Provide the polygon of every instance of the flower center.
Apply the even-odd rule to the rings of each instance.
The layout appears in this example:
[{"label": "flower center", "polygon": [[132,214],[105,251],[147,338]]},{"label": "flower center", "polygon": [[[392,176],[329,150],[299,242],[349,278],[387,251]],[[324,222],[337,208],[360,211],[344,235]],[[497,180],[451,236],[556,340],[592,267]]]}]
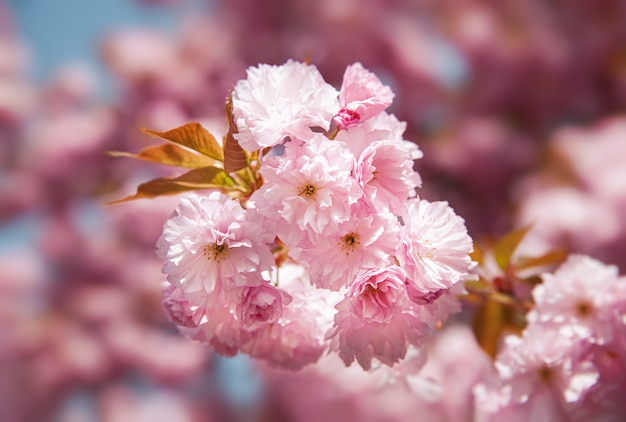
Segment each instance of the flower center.
[{"label": "flower center", "polygon": [[339,242],[338,242],[345,254],[348,255],[353,252],[360,242],[360,239],[358,234],[354,232],[351,232],[342,237]]},{"label": "flower center", "polygon": [[301,196],[311,197],[312,196],[316,193],[316,187],[309,183],[301,187],[299,192],[298,195]]},{"label": "flower center", "polygon": [[585,317],[590,315],[593,311],[593,305],[587,301],[583,300],[576,305],[576,311],[578,316],[581,317]]},{"label": "flower center", "polygon": [[334,119],[339,129],[346,129],[350,127],[354,126],[359,123],[361,117],[359,113],[355,111],[346,108],[342,108]]},{"label": "flower center", "polygon": [[203,251],[203,255],[209,260],[213,260],[217,262],[220,262],[224,260],[228,252],[228,245],[224,244],[213,244],[204,246]]},{"label": "flower center", "polygon": [[548,383],[551,380],[553,373],[552,369],[546,366],[542,366],[538,371],[538,376],[540,381],[544,383]]}]

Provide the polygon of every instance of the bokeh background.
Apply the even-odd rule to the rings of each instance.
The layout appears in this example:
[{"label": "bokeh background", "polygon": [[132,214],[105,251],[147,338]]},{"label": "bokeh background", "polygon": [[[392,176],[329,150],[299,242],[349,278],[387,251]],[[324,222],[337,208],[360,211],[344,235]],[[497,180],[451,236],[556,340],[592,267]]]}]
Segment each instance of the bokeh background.
[{"label": "bokeh background", "polygon": [[447,200],[466,221],[471,236],[483,242],[526,224],[535,224],[523,247],[536,255],[555,247],[586,253],[626,270],[626,21],[626,2],[615,0],[316,0],[112,0],[104,2],[77,0],[0,0],[0,421],[192,421],[409,420],[418,412],[431,420],[463,420],[471,414],[470,386],[490,367],[465,325],[453,326],[429,347],[435,352],[423,371],[450,390],[446,405],[396,389],[366,393],[361,374],[330,359],[300,373],[273,370],[241,357],[226,360],[180,337],[162,313],[160,302],[161,265],[154,255],[154,244],[164,221],[178,203],[176,197],[105,206],[106,202],[132,193],[137,184],[168,171],[149,164],[105,156],[105,150],[138,151],[152,142],[139,129],[166,130],[190,121],[199,121],[216,134],[224,132],[223,106],[228,91],[250,65],[310,59],[330,83],[339,86],[345,66],[359,60],[397,93],[390,111],[409,123],[406,138],[416,142],[426,155],[415,165],[425,181],[419,195],[434,200]]}]

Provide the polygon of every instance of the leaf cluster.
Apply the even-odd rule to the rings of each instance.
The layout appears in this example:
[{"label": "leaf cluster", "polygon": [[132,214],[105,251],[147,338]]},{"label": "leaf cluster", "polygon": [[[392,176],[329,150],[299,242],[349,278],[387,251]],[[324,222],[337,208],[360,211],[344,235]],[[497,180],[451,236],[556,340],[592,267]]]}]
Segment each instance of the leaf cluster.
[{"label": "leaf cluster", "polygon": [[210,189],[216,189],[244,201],[261,182],[257,169],[254,165],[258,158],[256,153],[248,153],[241,148],[235,138],[236,130],[232,115],[232,98],[229,97],[226,107],[226,116],[229,129],[220,144],[215,137],[199,123],[193,122],[165,132],[143,129],[146,134],[167,142],[162,144],[148,147],[137,153],[117,151],[108,151],[109,156],[131,158],[186,169],[185,173],[175,177],[161,177],[139,184],[136,194],[111,202],[113,204],[139,199],[178,194],[186,191]]},{"label": "leaf cluster", "polygon": [[511,333],[520,334],[526,324],[525,315],[533,306],[531,292],[533,287],[541,282],[540,273],[561,264],[567,258],[567,252],[560,249],[552,250],[538,257],[518,256],[516,252],[521,242],[531,229],[532,225],[509,232],[485,248],[475,244],[472,258],[478,265],[475,271],[478,277],[465,283],[468,295],[460,298],[477,306],[472,323],[472,327],[477,340],[483,349],[494,359],[497,354],[503,334]]}]

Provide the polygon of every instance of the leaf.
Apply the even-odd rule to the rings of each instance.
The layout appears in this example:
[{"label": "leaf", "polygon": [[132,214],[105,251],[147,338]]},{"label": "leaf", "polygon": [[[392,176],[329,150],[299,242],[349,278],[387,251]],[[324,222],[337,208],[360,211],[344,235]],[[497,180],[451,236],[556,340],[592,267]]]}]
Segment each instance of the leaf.
[{"label": "leaf", "polygon": [[473,319],[472,327],[477,341],[483,350],[493,359],[496,357],[500,340],[500,336],[504,327],[503,319],[504,307],[502,304],[494,302],[487,302],[478,309]]},{"label": "leaf", "polygon": [[512,255],[519,244],[524,237],[533,226],[528,226],[521,229],[507,233],[503,238],[499,240],[495,246],[493,251],[495,259],[500,269],[506,272]]},{"label": "leaf", "polygon": [[482,277],[477,280],[469,280],[465,282],[465,286],[468,291],[473,292],[488,293],[494,289],[491,283]]},{"label": "leaf", "polygon": [[476,311],[472,325],[472,329],[478,343],[483,350],[494,360],[498,354],[498,350],[502,336],[506,333],[510,333],[521,334],[525,324],[523,316],[510,307],[499,302],[491,301],[487,301]]},{"label": "leaf", "polygon": [[554,265],[562,263],[567,257],[568,253],[565,249],[555,249],[541,256],[537,257],[520,257],[515,264],[516,269],[520,270],[535,267],[549,265]]},{"label": "leaf", "polygon": [[166,132],[160,132],[144,129],[143,130],[144,133],[184,146],[219,161],[224,161],[224,154],[222,148],[217,141],[214,136],[198,123],[189,123]]},{"label": "leaf", "polygon": [[210,166],[214,164],[215,160],[207,156],[196,153],[176,144],[167,143],[156,146],[147,147],[136,154],[119,151],[107,151],[108,155],[115,157],[124,157],[138,159],[162,164],[172,166],[188,168],[201,168]]},{"label": "leaf", "polygon": [[226,113],[228,125],[228,130],[224,138],[224,168],[229,174],[248,167],[248,163],[246,155],[244,151],[239,144],[234,138],[234,134],[238,132],[233,122],[232,109],[232,95],[231,93],[226,104]]},{"label": "leaf", "polygon": [[484,253],[483,251],[478,245],[474,243],[473,247],[473,251],[470,254],[470,258],[474,261],[478,263],[480,265],[482,265],[484,261]]},{"label": "leaf", "polygon": [[111,202],[108,204],[115,204],[131,200],[176,194],[192,190],[229,187],[233,185],[232,180],[223,169],[215,167],[206,167],[199,169],[195,169],[175,178],[157,178],[141,184],[138,186],[136,194],[122,199]]}]

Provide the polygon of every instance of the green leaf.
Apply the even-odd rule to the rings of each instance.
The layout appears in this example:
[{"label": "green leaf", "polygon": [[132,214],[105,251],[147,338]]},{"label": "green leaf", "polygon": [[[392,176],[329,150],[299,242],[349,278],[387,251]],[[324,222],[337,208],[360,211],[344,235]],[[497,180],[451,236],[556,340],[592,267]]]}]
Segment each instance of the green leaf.
[{"label": "green leaf", "polygon": [[222,148],[217,141],[214,136],[198,123],[189,123],[166,132],[160,132],[144,129],[143,132],[191,149],[219,161],[224,161],[224,154]]},{"label": "green leaf", "polygon": [[217,189],[226,188],[233,186],[232,178],[221,168],[213,167],[206,167],[199,169],[195,169],[175,178],[157,178],[141,184],[138,186],[136,194],[122,199],[111,202],[108,204],[115,204],[132,200],[138,199],[177,194],[192,190],[209,189],[213,188]]},{"label": "green leaf", "polygon": [[186,148],[180,146],[176,144],[167,143],[156,146],[147,147],[136,154],[119,151],[108,151],[108,155],[115,157],[124,157],[137,159],[172,166],[188,168],[201,168],[213,165],[217,161],[207,156],[199,154]]},{"label": "green leaf", "polygon": [[237,133],[237,129],[233,122],[232,109],[232,94],[226,104],[226,114],[228,125],[228,130],[224,138],[224,168],[226,172],[231,173],[244,169],[248,166],[248,161],[245,152],[239,144],[234,138],[233,134]]},{"label": "green leaf", "polygon": [[493,251],[495,259],[500,269],[506,272],[513,254],[520,242],[532,227],[531,225],[518,230],[510,232],[497,242]]}]

